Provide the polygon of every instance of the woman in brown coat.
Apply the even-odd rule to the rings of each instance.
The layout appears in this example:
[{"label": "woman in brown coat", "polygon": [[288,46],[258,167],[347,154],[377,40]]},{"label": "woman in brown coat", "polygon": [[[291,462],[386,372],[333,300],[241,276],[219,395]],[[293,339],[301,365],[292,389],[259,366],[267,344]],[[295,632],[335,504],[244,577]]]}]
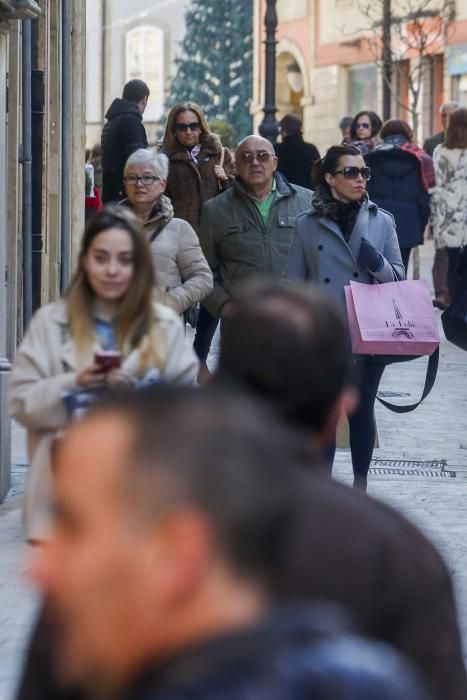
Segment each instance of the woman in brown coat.
[{"label": "woman in brown coat", "polygon": [[181,103],[173,107],[169,114],[162,144],[162,151],[169,159],[169,173],[166,192],[173,204],[175,217],[185,219],[198,232],[201,214],[202,204],[226,188],[235,175],[233,159],[229,150],[223,147],[218,137],[210,131],[205,117],[200,107],[193,103]]},{"label": "woman in brown coat", "polygon": [[[169,171],[166,192],[172,203],[175,217],[188,221],[198,234],[203,204],[228,186],[235,176],[234,164],[230,151],[223,147],[218,137],[210,131],[205,117],[200,107],[194,103],[188,102],[175,105],[170,111],[162,144],[162,151],[169,159]],[[194,345],[194,348],[204,367],[218,321],[201,305]]]}]

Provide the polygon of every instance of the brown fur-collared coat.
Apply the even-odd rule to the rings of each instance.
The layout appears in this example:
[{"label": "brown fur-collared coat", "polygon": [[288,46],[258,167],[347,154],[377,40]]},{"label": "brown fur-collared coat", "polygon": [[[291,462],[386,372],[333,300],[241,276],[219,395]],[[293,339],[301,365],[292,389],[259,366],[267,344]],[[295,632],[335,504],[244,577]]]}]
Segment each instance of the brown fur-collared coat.
[{"label": "brown fur-collared coat", "polygon": [[170,162],[166,193],[171,200],[174,207],[174,215],[189,222],[198,234],[202,207],[203,203],[212,198],[228,186],[235,176],[234,162],[229,149],[225,148],[223,166],[229,181],[224,183],[219,188],[219,182],[214,172],[214,166],[221,163],[223,147],[218,137],[212,133],[201,138],[201,150],[197,158],[198,166],[193,162],[184,146],[177,141],[172,149],[168,150],[162,147],[162,151],[168,156]]}]

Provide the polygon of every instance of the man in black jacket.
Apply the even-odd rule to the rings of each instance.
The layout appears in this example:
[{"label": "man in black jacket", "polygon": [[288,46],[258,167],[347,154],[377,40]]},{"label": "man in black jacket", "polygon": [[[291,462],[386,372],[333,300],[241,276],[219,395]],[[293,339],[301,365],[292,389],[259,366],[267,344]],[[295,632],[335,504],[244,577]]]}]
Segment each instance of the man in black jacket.
[{"label": "man in black jacket", "polygon": [[147,105],[149,93],[149,88],[142,80],[134,79],[125,84],[123,91],[122,98],[116,98],[112,103],[105,116],[107,121],[103,129],[101,138],[102,154],[102,176],[103,184],[102,199],[103,203],[122,200],[125,195],[123,183],[123,170],[127,159],[135,151],[141,148],[147,148],[148,144],[145,129],[142,123],[143,114]]},{"label": "man in black jacket", "polygon": [[[392,645],[409,658],[426,676],[437,700],[462,700],[467,697],[467,682],[452,584],[446,565],[435,548],[423,534],[394,509],[326,476],[310,473],[302,491],[305,507],[300,509],[296,529],[284,551],[284,559],[279,569],[279,593],[290,599],[318,599],[343,604],[354,614],[364,634]],[[306,433],[311,443],[324,452],[335,434],[338,420],[344,411],[349,413],[355,405],[345,323],[331,299],[311,288],[274,285],[270,283],[247,288],[224,323],[216,381],[239,385],[271,403],[288,423]]]},{"label": "man in black jacket", "polygon": [[287,114],[280,121],[280,131],[282,142],[275,145],[275,150],[278,160],[278,171],[283,174],[290,183],[310,189],[312,189],[311,174],[313,165],[320,157],[319,152],[315,145],[304,141],[301,131],[302,127],[302,121],[296,116],[292,114]]}]

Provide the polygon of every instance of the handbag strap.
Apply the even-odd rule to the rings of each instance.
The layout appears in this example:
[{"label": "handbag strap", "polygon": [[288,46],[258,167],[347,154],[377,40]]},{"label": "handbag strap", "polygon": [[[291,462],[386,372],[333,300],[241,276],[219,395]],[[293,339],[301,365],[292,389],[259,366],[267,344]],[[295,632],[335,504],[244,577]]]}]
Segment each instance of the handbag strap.
[{"label": "handbag strap", "polygon": [[222,147],[221,150],[221,154],[219,164],[222,168],[223,167],[225,158],[225,147]]},{"label": "handbag strap", "polygon": [[439,362],[439,345],[434,352],[429,356],[424,387],[421,398],[418,402],[408,405],[401,405],[393,404],[377,396],[376,397],[380,403],[393,412],[401,414],[410,412],[416,409],[430,393],[434,385],[437,374]]}]

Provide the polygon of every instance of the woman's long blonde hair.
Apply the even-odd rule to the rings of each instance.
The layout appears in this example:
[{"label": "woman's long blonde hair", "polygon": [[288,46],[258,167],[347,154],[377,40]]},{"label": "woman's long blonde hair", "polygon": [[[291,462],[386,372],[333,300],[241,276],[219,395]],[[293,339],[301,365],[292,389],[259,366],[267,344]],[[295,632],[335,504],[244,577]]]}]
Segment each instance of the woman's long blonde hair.
[{"label": "woman's long blonde hair", "polygon": [[191,111],[195,113],[201,126],[200,140],[201,144],[205,138],[211,134],[206,118],[200,106],[193,102],[177,103],[170,111],[169,113],[162,143],[162,151],[169,154],[173,149],[175,145],[179,144],[176,134],[175,126],[178,115],[187,111]]},{"label": "woman's long blonde hair", "polygon": [[113,205],[105,207],[95,215],[86,229],[82,239],[78,266],[68,290],[65,295],[70,334],[75,347],[79,367],[91,364],[93,347],[96,340],[93,314],[95,294],[90,285],[84,268],[83,261],[94,239],[102,232],[114,228],[126,231],[132,240],[134,271],[127,291],[122,301],[116,318],[117,328],[117,348],[125,357],[134,349],[141,346],[142,363],[141,370],[152,363],[157,367],[161,367],[161,346],[154,320],[153,300],[154,286],[154,272],[150,249],[143,232],[135,216],[126,208]]}]

